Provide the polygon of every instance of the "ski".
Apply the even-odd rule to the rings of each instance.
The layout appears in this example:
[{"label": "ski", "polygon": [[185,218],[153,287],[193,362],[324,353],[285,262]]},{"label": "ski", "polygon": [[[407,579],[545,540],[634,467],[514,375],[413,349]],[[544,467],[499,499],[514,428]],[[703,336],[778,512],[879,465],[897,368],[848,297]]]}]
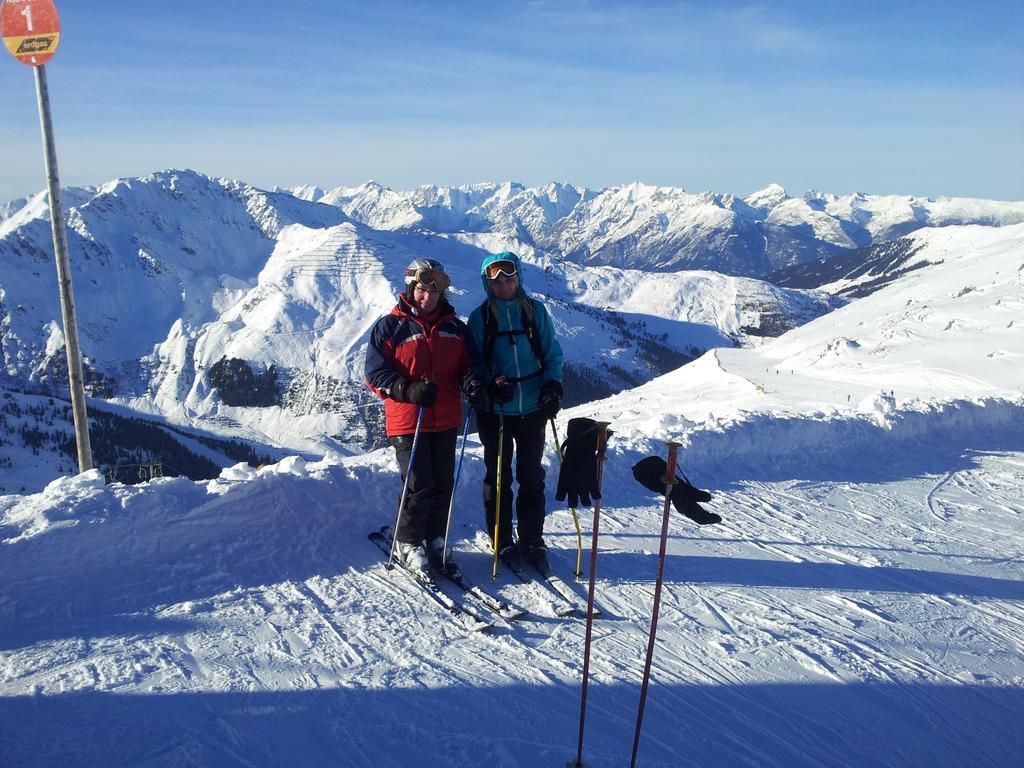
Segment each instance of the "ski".
[{"label": "ski", "polygon": [[[472,632],[484,631],[493,628],[494,623],[480,618],[476,615],[463,604],[447,595],[429,574],[416,574],[399,561],[395,560],[394,565],[405,574],[432,600],[442,608],[456,621],[463,627]],[[385,529],[372,532],[367,536],[385,555],[390,556],[391,548],[391,539],[383,533]]]},{"label": "ski", "polygon": [[[574,600],[570,600],[545,579],[534,577],[534,570],[527,571],[524,567],[516,570],[501,560],[501,565],[509,570],[521,582],[532,589],[534,597],[548,605],[552,613],[559,617],[567,617],[573,615],[577,609],[573,604]],[[493,553],[489,546],[489,542],[479,540],[475,543],[489,553]],[[567,590],[573,598],[577,597],[571,590]],[[585,603],[580,613],[586,614]]]},{"label": "ski", "polygon": [[493,595],[467,580],[455,563],[449,562],[446,568],[439,572],[445,577],[486,608],[507,621],[515,620],[528,615],[526,609],[513,605],[504,600]]},{"label": "ski", "polygon": [[[563,598],[567,602],[575,606],[575,610],[584,615],[587,613],[587,599],[582,597],[560,577],[551,572],[545,573],[535,568],[540,575],[544,582]],[[601,616],[601,610],[595,603],[593,610],[593,616]]]},{"label": "ski", "polygon": [[[517,620],[527,615],[527,610],[515,605],[487,592],[466,578],[456,563],[450,560],[445,569],[436,569],[432,572],[438,573],[459,588],[478,604],[507,621]],[[390,526],[386,526],[378,532],[386,541],[390,541]]]},{"label": "ski", "polygon": [[576,607],[546,578],[542,579],[536,578],[524,568],[516,569],[503,562],[502,565],[510,571],[524,584],[535,586],[538,592],[543,594],[545,601],[549,603],[552,611],[556,616],[566,617],[576,613]]}]

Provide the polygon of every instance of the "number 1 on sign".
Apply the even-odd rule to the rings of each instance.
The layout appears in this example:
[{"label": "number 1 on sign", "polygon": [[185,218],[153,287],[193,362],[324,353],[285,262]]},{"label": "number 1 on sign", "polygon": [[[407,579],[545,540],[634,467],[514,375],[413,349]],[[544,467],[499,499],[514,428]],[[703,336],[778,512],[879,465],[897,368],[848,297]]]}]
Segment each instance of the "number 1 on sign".
[{"label": "number 1 on sign", "polygon": [[22,15],[26,17],[27,29],[30,33],[34,31],[33,28],[31,6],[26,5],[21,11]]}]

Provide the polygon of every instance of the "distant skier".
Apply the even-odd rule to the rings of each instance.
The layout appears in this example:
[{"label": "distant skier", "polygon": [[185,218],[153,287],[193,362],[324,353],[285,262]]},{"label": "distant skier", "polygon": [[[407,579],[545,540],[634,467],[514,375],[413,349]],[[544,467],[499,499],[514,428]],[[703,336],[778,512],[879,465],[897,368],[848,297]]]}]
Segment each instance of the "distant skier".
[{"label": "distant skier", "polygon": [[[384,400],[387,438],[395,450],[404,483],[408,474],[408,491],[395,536],[398,555],[409,568],[420,572],[443,563],[447,516],[453,487],[456,443],[461,414],[460,385],[471,369],[465,342],[466,326],[457,316],[445,293],[451,281],[442,264],[432,259],[414,259],[405,270],[405,287],[391,313],[378,319],[371,330],[365,365],[367,385]],[[410,458],[420,408],[425,409],[413,467]]]},{"label": "distant skier", "polygon": [[[512,252],[503,252],[487,256],[481,264],[481,278],[488,298],[470,314],[467,343],[475,374],[466,381],[465,392],[475,405],[479,435],[484,448],[485,468],[483,499],[487,532],[493,543],[497,493],[499,431],[503,427],[504,442],[498,544],[499,557],[512,569],[522,568],[522,554],[543,573],[550,569],[543,534],[545,510],[545,472],[542,464],[547,422],[559,412],[562,396],[562,352],[549,314],[541,302],[528,296],[524,289],[521,260]],[[516,504],[518,547],[512,529],[512,469],[513,445],[516,452],[515,475],[518,485]]]}]

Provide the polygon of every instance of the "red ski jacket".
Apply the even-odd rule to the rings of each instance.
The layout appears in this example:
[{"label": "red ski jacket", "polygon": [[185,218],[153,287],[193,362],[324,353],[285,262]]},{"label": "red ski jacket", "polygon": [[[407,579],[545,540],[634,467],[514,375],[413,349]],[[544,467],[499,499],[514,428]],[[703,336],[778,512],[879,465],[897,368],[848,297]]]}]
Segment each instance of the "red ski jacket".
[{"label": "red ski jacket", "polygon": [[373,392],[384,400],[387,437],[412,434],[415,430],[419,406],[394,399],[393,389],[395,382],[404,377],[411,382],[430,379],[438,385],[438,395],[435,404],[425,409],[421,430],[435,432],[459,427],[461,417],[460,385],[462,378],[471,368],[465,344],[466,326],[456,315],[451,305],[443,297],[439,304],[437,318],[431,325],[417,315],[403,292],[391,313],[378,319],[371,330],[365,366],[367,384]]}]

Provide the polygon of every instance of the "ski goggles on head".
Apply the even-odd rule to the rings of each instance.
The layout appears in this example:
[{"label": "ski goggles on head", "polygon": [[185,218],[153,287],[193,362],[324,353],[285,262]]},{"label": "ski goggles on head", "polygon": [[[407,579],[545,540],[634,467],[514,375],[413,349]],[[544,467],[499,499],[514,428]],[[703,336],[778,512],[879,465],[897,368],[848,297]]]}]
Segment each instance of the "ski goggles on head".
[{"label": "ski goggles on head", "polygon": [[422,286],[427,290],[436,290],[440,292],[446,290],[450,285],[450,277],[444,272],[431,269],[407,269],[405,275],[408,281],[415,281],[417,285]]},{"label": "ski goggles on head", "polygon": [[507,260],[496,261],[488,265],[485,269],[485,274],[488,279],[494,280],[503,275],[509,278],[513,278],[517,276],[517,270],[514,262]]}]

